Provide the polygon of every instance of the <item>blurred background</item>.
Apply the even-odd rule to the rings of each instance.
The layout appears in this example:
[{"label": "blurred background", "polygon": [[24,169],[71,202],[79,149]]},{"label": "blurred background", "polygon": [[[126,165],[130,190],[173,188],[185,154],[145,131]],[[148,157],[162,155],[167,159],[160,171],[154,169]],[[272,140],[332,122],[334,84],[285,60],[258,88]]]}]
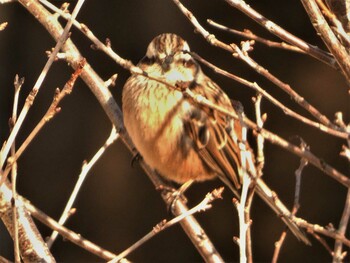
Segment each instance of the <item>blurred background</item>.
[{"label": "blurred background", "polygon": [[[46,125],[19,160],[18,191],[35,205],[53,218],[58,219],[72,190],[84,160],[90,160],[96,151],[103,145],[111,130],[111,124],[97,101],[84,83],[79,78],[72,93],[61,102],[62,111]],[[171,217],[159,194],[137,163],[131,167],[132,156],[121,142],[115,142],[93,168],[82,188],[74,207],[78,210],[67,223],[67,227],[103,247],[116,253],[121,252],[151,230],[162,219]],[[156,35],[166,32],[177,33],[189,42],[191,49],[218,66],[249,80],[258,82],[261,86],[285,104],[306,116],[311,117],[274,85],[262,78],[245,64],[235,59],[227,52],[209,45],[200,35],[195,33],[191,24],[170,0],[131,0],[127,1],[86,1],[77,19],[88,26],[100,40],[110,39],[114,50],[121,56],[136,63],[144,56],[148,44]],[[4,142],[9,134],[8,122],[12,109],[14,88],[13,81],[16,74],[25,78],[20,97],[20,109],[47,60],[46,51],[54,47],[55,43],[46,30],[18,3],[0,5],[0,22],[9,22],[7,28],[0,33],[0,143]],[[346,83],[340,73],[308,56],[267,47],[257,43],[250,55],[271,72],[290,85],[300,94],[333,121],[335,112],[343,111],[345,121],[349,121],[350,106]],[[303,170],[301,193],[301,208],[298,215],[312,223],[338,225],[345,201],[346,189],[311,165]],[[299,144],[298,136],[302,137],[316,155],[345,174],[349,174],[349,165],[339,154],[343,141],[324,134],[284,115],[282,111],[263,99],[262,110],[269,116],[265,127],[294,143]],[[233,195],[225,190],[224,200],[216,201],[212,209],[196,216],[222,256],[227,261],[239,261],[238,246],[231,239],[238,234],[237,213],[231,202]],[[203,261],[179,225],[162,232],[128,257],[131,261],[144,262],[184,262]],[[243,14],[228,6],[225,1],[209,1],[193,0],[183,2],[209,31],[225,42],[239,44],[242,39],[219,31],[206,24],[208,18],[238,30],[249,29],[261,36],[275,40],[275,38]],[[324,48],[299,2],[288,0],[283,1],[262,0],[247,2],[255,9],[293,34],[314,45]],[[290,208],[293,203],[295,179],[294,173],[300,162],[299,158],[267,142],[266,144],[264,178],[269,185]],[[284,227],[283,223],[261,200],[255,198],[252,209],[252,224],[253,253],[255,261],[271,261],[275,243]],[[62,88],[73,71],[63,60],[54,63],[18,135],[17,143],[18,147],[42,117],[50,104],[56,87]],[[130,74],[101,52],[90,49],[90,41],[73,27],[72,39],[84,56],[100,76],[106,80],[113,74],[118,73],[117,85],[111,90],[120,106],[122,88],[126,79]],[[329,253],[311,236],[312,246],[306,247],[289,234],[280,255],[280,262],[318,262],[331,260]],[[230,97],[243,103],[247,116],[254,120],[254,107],[251,100],[255,92],[217,74],[203,66],[203,70],[228,93]],[[59,237],[51,250],[58,261],[102,261],[67,241]],[[222,186],[218,180],[194,185],[187,193],[189,207],[195,205],[213,188]],[[5,228],[0,222],[0,255],[13,260],[12,242]],[[38,227],[45,238],[52,233],[48,228],[38,222]],[[58,7],[65,1],[53,1]],[[333,249],[333,240],[326,240]],[[256,145],[252,135],[251,144]]]}]

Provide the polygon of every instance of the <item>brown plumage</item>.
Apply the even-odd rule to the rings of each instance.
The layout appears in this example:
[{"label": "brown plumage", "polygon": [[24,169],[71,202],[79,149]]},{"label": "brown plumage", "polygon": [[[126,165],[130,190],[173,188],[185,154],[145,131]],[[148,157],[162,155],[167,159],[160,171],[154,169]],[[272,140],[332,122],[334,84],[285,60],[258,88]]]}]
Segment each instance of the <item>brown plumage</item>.
[{"label": "brown plumage", "polygon": [[[221,90],[219,86],[203,73],[199,65],[188,52],[189,47],[186,41],[174,34],[162,34],[153,39],[148,47],[146,55],[137,65],[154,79],[141,75],[132,75],[127,81],[123,90],[123,109],[125,126],[133,142],[147,164],[154,168],[164,177],[178,183],[184,183],[190,180],[201,181],[219,177],[233,192],[239,198],[242,171],[241,154],[246,154],[245,158],[249,158],[250,163],[254,163],[254,155],[248,145],[244,144],[248,151],[242,151],[239,146],[242,146],[242,128],[240,122],[208,107],[194,103],[183,95],[181,91],[172,88],[161,82],[165,82],[172,86],[184,86],[196,94],[200,94],[213,103],[231,112],[236,111],[227,95]],[[277,214],[289,217],[290,213],[287,208],[279,209],[275,204],[272,197],[263,190],[265,186],[261,180],[257,179],[257,192]],[[299,239],[307,243],[309,242],[296,225],[288,218],[283,216],[282,219]],[[254,165],[247,165],[247,171],[252,177],[256,177]]]}]

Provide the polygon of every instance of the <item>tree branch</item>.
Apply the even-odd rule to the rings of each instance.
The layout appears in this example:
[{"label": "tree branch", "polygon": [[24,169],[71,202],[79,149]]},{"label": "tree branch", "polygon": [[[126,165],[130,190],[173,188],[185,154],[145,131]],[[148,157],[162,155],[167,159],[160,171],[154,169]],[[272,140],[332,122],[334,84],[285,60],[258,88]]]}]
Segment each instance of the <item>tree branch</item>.
[{"label": "tree branch", "polygon": [[350,86],[350,59],[349,54],[346,50],[341,44],[332,31],[327,22],[323,16],[317,4],[314,0],[301,0],[302,3],[306,11],[307,12],[314,27],[328,48],[335,58],[342,71],[342,72],[346,79]]}]

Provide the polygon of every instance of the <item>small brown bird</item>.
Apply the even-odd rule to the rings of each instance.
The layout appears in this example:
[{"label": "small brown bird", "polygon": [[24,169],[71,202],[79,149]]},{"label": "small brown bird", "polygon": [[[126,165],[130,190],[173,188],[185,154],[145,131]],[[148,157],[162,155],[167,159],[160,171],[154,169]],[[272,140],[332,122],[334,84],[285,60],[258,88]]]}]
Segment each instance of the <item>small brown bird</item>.
[{"label": "small brown bird", "polygon": [[[190,51],[188,44],[180,37],[174,34],[166,33],[155,37],[148,46],[146,55],[137,65],[152,78],[141,75],[132,75],[127,81],[123,90],[123,104],[124,124],[133,142],[147,164],[158,171],[164,177],[178,183],[184,183],[190,180],[201,181],[219,177],[233,192],[239,198],[242,174],[242,157],[248,158],[247,162],[254,163],[253,153],[247,144],[242,142],[242,127],[240,121],[236,120],[206,106],[195,103],[184,95],[182,91],[173,87],[184,86],[196,94],[200,94],[213,103],[228,111],[237,112],[228,96],[221,90],[219,86],[203,73],[199,65],[188,52]],[[308,244],[308,240],[295,223],[290,219],[291,213],[282,204],[282,209],[276,206],[272,193],[267,193],[263,190],[266,186],[261,179],[256,179],[256,191],[262,198],[283,220],[298,239]],[[247,170],[252,177],[256,177],[254,167],[247,165]],[[246,151],[242,150],[242,144],[246,147]]]}]

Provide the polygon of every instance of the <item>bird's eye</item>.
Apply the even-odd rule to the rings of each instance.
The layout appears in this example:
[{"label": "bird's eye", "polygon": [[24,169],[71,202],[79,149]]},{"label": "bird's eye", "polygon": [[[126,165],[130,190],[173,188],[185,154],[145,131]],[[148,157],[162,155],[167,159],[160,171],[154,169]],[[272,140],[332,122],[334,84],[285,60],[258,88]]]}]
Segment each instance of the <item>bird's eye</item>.
[{"label": "bird's eye", "polygon": [[185,60],[185,58],[182,62],[185,67],[190,67],[194,65],[194,62],[191,60]]}]

